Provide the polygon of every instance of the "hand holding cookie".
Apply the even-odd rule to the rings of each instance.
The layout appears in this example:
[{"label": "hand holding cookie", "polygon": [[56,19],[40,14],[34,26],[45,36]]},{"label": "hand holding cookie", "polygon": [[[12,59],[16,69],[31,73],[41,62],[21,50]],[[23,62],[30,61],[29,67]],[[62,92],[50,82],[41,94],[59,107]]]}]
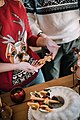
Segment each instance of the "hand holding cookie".
[{"label": "hand holding cookie", "polygon": [[52,55],[51,54],[47,54],[44,58],[39,60],[38,63],[39,65],[44,64],[47,62],[50,62],[52,59]]}]

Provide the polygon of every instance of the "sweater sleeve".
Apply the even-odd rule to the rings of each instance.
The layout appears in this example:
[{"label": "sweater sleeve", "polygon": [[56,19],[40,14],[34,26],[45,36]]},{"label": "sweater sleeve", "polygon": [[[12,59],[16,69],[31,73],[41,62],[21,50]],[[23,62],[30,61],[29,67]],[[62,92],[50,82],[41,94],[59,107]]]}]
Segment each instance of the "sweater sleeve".
[{"label": "sweater sleeve", "polygon": [[29,24],[27,15],[26,14],[26,19],[27,27],[26,25],[27,33],[27,42],[28,46],[31,46],[36,47],[36,45],[37,47],[36,42],[38,38],[39,37],[35,35],[34,36],[32,32]]},{"label": "sweater sleeve", "polygon": [[36,35],[37,35],[41,32],[43,31],[40,29],[40,28],[39,24],[37,22],[35,12],[36,12],[35,1],[33,0],[29,0],[31,1],[27,0],[26,1],[24,0],[23,1],[24,5],[26,9],[29,21],[30,26],[33,34]]},{"label": "sweater sleeve", "polygon": [[31,46],[36,47],[36,45],[37,47],[36,42],[38,38],[38,36],[32,34],[32,33],[29,23],[27,14],[26,10],[24,6],[23,5],[21,10],[23,10],[24,20],[26,28],[27,34],[27,42],[28,46]]}]

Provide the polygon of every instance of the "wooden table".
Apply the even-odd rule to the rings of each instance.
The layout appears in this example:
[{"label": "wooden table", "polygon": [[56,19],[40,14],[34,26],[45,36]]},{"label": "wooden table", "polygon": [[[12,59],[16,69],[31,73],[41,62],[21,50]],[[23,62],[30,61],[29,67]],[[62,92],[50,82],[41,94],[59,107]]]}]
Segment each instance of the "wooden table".
[{"label": "wooden table", "polygon": [[28,111],[28,107],[26,103],[26,101],[30,98],[30,94],[28,94],[32,91],[36,91],[34,90],[38,91],[48,87],[55,86],[61,86],[72,87],[73,85],[73,75],[71,75],[57,79],[53,80],[40,84],[29,87],[24,89],[26,93],[26,97],[24,101],[22,101],[24,102],[20,104],[16,104],[11,101],[10,97],[10,93],[9,92],[1,95],[3,101],[10,106],[11,106],[11,107],[13,111],[13,116],[12,120],[28,120],[28,113],[27,115]]}]

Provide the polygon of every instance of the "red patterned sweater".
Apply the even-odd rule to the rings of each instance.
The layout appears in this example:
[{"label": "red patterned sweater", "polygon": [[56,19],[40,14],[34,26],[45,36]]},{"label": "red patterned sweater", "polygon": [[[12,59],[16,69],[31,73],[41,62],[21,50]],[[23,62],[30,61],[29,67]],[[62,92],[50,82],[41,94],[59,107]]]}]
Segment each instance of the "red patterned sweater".
[{"label": "red patterned sweater", "polygon": [[[16,51],[18,50],[19,53],[19,49],[21,48],[16,48],[23,44],[23,52],[25,52],[25,48],[27,52],[27,53],[30,57],[29,63],[37,59],[39,59],[39,56],[30,49],[29,46],[36,46],[36,41],[38,37],[33,35],[32,34],[31,30],[29,26],[28,19],[26,13],[26,11],[24,7],[21,3],[16,0],[5,0],[5,4],[1,7],[0,8],[0,62],[5,63],[11,63],[9,62],[15,63],[19,62],[17,56],[18,53]],[[31,74],[29,75],[27,72],[25,75],[25,71],[8,71],[10,72],[6,72],[0,73],[0,90],[6,91],[10,91],[13,87],[18,85],[23,86],[31,82],[37,75],[37,73]],[[26,48],[25,47],[26,44]],[[12,54],[12,58],[11,56]],[[15,56],[16,54],[16,58]]]}]

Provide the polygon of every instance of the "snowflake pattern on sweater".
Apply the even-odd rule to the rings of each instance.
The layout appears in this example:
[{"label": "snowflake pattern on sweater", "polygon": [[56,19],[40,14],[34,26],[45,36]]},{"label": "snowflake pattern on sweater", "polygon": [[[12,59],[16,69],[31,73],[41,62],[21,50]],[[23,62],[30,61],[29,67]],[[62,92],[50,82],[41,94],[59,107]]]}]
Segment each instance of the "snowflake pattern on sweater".
[{"label": "snowflake pattern on sweater", "polygon": [[23,0],[24,4],[26,7],[28,12],[34,12],[34,11],[38,14],[46,14],[59,12],[71,10],[78,9],[79,7],[79,0]]}]

